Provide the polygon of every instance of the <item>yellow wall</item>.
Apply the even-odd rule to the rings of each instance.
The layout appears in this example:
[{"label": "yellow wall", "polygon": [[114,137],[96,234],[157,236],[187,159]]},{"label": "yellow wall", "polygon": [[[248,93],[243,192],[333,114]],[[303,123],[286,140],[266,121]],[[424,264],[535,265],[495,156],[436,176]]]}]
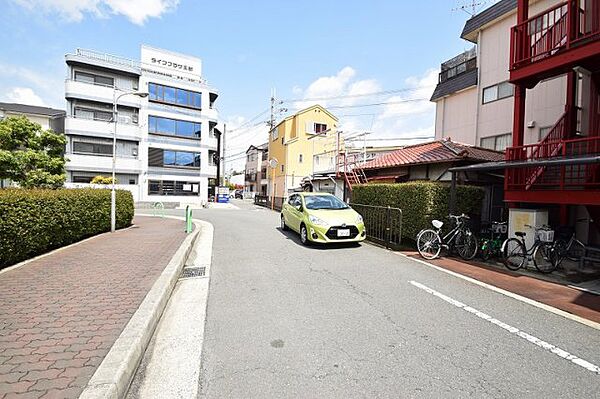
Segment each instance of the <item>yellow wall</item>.
[{"label": "yellow wall", "polygon": [[[275,197],[287,197],[286,189],[298,187],[303,178],[312,174],[313,170],[313,155],[327,151],[334,151],[337,131],[337,120],[333,117],[320,106],[313,106],[285,119],[277,127],[277,139],[273,140],[273,135],[270,136],[269,145],[269,157],[278,159],[278,165],[274,171],[274,179]],[[308,140],[314,135],[307,131],[307,124],[311,124],[320,123],[326,124],[329,130],[326,137],[320,137]],[[269,185],[273,183],[273,176],[269,175]],[[302,154],[302,162],[300,162],[300,154]],[[270,188],[269,193],[274,193]],[[282,137],[284,140],[282,145]]]}]

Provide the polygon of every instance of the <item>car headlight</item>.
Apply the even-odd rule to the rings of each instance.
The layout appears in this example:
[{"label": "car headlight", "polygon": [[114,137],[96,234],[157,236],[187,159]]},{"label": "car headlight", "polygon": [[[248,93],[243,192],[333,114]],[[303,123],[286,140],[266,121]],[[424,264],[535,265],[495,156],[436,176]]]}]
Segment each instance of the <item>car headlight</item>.
[{"label": "car headlight", "polygon": [[313,224],[321,226],[327,226],[327,223],[321,219],[313,215],[309,215],[309,221]]},{"label": "car headlight", "polygon": [[356,220],[356,224],[360,224],[363,223],[363,217],[359,214],[358,216],[357,214]]}]

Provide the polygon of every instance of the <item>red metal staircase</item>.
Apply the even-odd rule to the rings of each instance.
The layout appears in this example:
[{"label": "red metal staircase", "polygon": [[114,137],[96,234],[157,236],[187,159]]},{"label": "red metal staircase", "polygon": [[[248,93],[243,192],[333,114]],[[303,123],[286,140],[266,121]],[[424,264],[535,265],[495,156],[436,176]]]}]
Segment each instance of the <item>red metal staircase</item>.
[{"label": "red metal staircase", "polygon": [[338,160],[339,158],[338,167],[338,176],[343,176],[344,179],[351,192],[355,185],[363,184],[367,184],[368,180],[363,169],[359,165],[356,157],[350,159],[346,154],[340,154]]}]

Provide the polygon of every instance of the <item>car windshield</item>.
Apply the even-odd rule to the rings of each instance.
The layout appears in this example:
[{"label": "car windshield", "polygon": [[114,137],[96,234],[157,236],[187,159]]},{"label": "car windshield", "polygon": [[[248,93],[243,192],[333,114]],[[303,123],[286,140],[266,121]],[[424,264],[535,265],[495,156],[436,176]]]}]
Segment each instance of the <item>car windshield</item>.
[{"label": "car windshield", "polygon": [[340,200],[336,197],[332,195],[305,195],[304,199],[307,209],[314,210],[334,210],[345,209],[350,208],[344,202]]}]

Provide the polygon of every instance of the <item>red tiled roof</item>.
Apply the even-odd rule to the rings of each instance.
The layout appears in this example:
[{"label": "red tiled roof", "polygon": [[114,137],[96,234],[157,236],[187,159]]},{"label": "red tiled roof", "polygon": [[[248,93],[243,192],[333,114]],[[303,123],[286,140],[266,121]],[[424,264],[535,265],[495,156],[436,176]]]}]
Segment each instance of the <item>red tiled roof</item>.
[{"label": "red tiled roof", "polygon": [[446,162],[458,160],[487,161],[500,161],[504,159],[504,153],[479,147],[471,146],[446,139],[431,142],[408,146],[390,153],[384,154],[366,163],[362,169],[372,169],[387,168],[408,165],[431,163]]}]

